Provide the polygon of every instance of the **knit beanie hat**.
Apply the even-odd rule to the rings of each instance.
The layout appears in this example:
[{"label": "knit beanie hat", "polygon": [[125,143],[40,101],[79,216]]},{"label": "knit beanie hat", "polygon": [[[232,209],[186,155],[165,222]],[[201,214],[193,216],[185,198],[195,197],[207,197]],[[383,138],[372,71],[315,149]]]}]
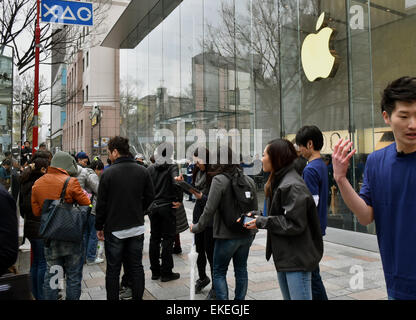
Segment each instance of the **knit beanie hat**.
[{"label": "knit beanie hat", "polygon": [[75,160],[69,153],[61,151],[58,151],[52,158],[50,166],[53,167],[63,169],[71,176],[76,176],[78,172],[77,164]]}]

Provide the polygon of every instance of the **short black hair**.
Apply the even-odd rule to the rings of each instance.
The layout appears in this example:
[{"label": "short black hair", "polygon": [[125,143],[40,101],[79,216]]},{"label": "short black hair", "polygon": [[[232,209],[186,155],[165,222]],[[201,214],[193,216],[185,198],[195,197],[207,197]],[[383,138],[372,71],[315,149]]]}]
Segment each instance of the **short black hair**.
[{"label": "short black hair", "polygon": [[2,163],[2,165],[12,166],[11,165],[11,160],[9,159],[4,159]]},{"label": "short black hair", "polygon": [[386,111],[390,117],[396,106],[396,102],[399,101],[411,103],[416,101],[416,78],[414,77],[405,76],[398,79],[388,84],[388,85],[384,90],[382,94],[381,107],[382,112]]},{"label": "short black hair", "polygon": [[298,146],[307,146],[307,142],[312,139],[314,150],[319,151],[322,149],[323,145],[323,135],[321,131],[318,127],[312,125],[310,126],[305,126],[300,129],[299,130],[296,135],[295,141]]},{"label": "short black hair", "polygon": [[129,153],[129,140],[130,139],[119,136],[114,136],[116,137],[111,138],[109,142],[108,143],[108,148],[110,151],[111,152],[117,149],[120,155],[125,156],[127,156]]},{"label": "short black hair", "polygon": [[95,158],[94,158],[90,165],[90,168],[93,170],[102,170],[104,169],[104,165],[102,161],[97,157]]}]

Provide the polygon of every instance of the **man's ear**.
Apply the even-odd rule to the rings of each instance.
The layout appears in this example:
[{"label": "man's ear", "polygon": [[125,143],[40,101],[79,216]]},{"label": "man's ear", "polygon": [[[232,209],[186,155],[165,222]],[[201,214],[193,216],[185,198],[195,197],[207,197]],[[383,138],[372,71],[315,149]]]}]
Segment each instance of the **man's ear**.
[{"label": "man's ear", "polygon": [[390,126],[391,122],[391,118],[389,114],[385,111],[383,111],[382,115],[385,123]]},{"label": "man's ear", "polygon": [[310,139],[307,143],[307,149],[313,149],[314,145],[313,147],[313,141],[311,140]]}]

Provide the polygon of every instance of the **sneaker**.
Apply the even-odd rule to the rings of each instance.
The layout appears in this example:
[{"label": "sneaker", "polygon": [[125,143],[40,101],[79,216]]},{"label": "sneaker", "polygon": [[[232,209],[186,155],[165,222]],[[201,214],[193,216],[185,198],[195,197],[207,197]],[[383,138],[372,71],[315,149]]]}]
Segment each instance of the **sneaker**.
[{"label": "sneaker", "polygon": [[151,279],[154,280],[158,280],[160,278],[160,274],[152,274],[152,275]]},{"label": "sneaker", "polygon": [[210,282],[210,281],[209,277],[205,277],[203,280],[199,279],[196,281],[195,288],[195,293],[197,294],[201,292],[203,288],[207,286]]},{"label": "sneaker", "polygon": [[161,280],[162,282],[166,282],[179,279],[180,278],[180,274],[178,273],[174,273],[172,272],[171,274],[167,275],[161,276]]},{"label": "sneaker", "polygon": [[119,298],[120,296],[120,300],[131,300],[132,298],[132,289],[127,287],[124,291],[120,293]]},{"label": "sneaker", "polygon": [[97,264],[99,264],[105,261],[104,260],[104,259],[100,257],[97,257],[94,262]]},{"label": "sneaker", "polygon": [[174,247],[173,250],[173,254],[181,254],[182,252],[182,250],[180,246],[178,247]]},{"label": "sneaker", "polygon": [[216,300],[216,295],[214,290],[212,289],[211,289],[208,294],[205,300]]},{"label": "sneaker", "polygon": [[19,250],[25,252],[29,251],[31,250],[31,246],[29,241],[26,241],[25,243],[19,246]]},{"label": "sneaker", "polygon": [[87,265],[89,266],[97,264],[104,262],[104,259],[97,257],[95,260],[91,261],[87,261]]}]

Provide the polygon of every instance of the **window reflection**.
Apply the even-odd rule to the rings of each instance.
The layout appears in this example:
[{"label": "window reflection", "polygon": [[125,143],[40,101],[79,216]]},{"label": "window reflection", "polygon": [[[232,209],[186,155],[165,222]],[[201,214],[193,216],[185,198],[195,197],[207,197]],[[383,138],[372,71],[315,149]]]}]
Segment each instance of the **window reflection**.
[{"label": "window reflection", "polygon": [[[142,27],[137,32],[138,45],[133,50],[122,50],[120,56],[121,132],[129,137],[136,150],[148,158],[157,144],[156,133],[164,127],[177,133],[179,121],[186,134],[195,129],[209,130],[213,128],[250,130],[251,157],[240,161],[249,167],[261,158],[261,153],[255,154],[254,129],[262,129],[261,151],[271,139],[282,136],[292,141],[298,129],[304,125],[317,125],[323,133],[325,142],[322,152],[329,169],[329,226],[355,231],[375,233],[374,225],[365,228],[359,224],[343,202],[333,178],[331,159],[334,145],[341,138],[352,138],[358,151],[352,162],[347,176],[356,190],[360,190],[366,159],[370,153],[393,142],[391,130],[384,125],[379,109],[380,92],[390,80],[416,71],[412,48],[416,47],[416,37],[407,31],[415,29],[416,4],[409,0],[345,1],[315,0],[185,0],[164,8],[169,11],[164,15],[163,6],[156,6],[151,15],[140,23]],[[335,77],[313,82],[307,80],[300,60],[302,43],[308,34],[316,33],[316,21],[323,11],[328,17],[328,26],[334,30],[335,36],[329,45],[341,59]],[[267,177],[261,172],[252,175],[258,187],[259,203],[263,200],[263,187]],[[194,142],[194,138],[189,136],[186,141],[186,148]]]}]

